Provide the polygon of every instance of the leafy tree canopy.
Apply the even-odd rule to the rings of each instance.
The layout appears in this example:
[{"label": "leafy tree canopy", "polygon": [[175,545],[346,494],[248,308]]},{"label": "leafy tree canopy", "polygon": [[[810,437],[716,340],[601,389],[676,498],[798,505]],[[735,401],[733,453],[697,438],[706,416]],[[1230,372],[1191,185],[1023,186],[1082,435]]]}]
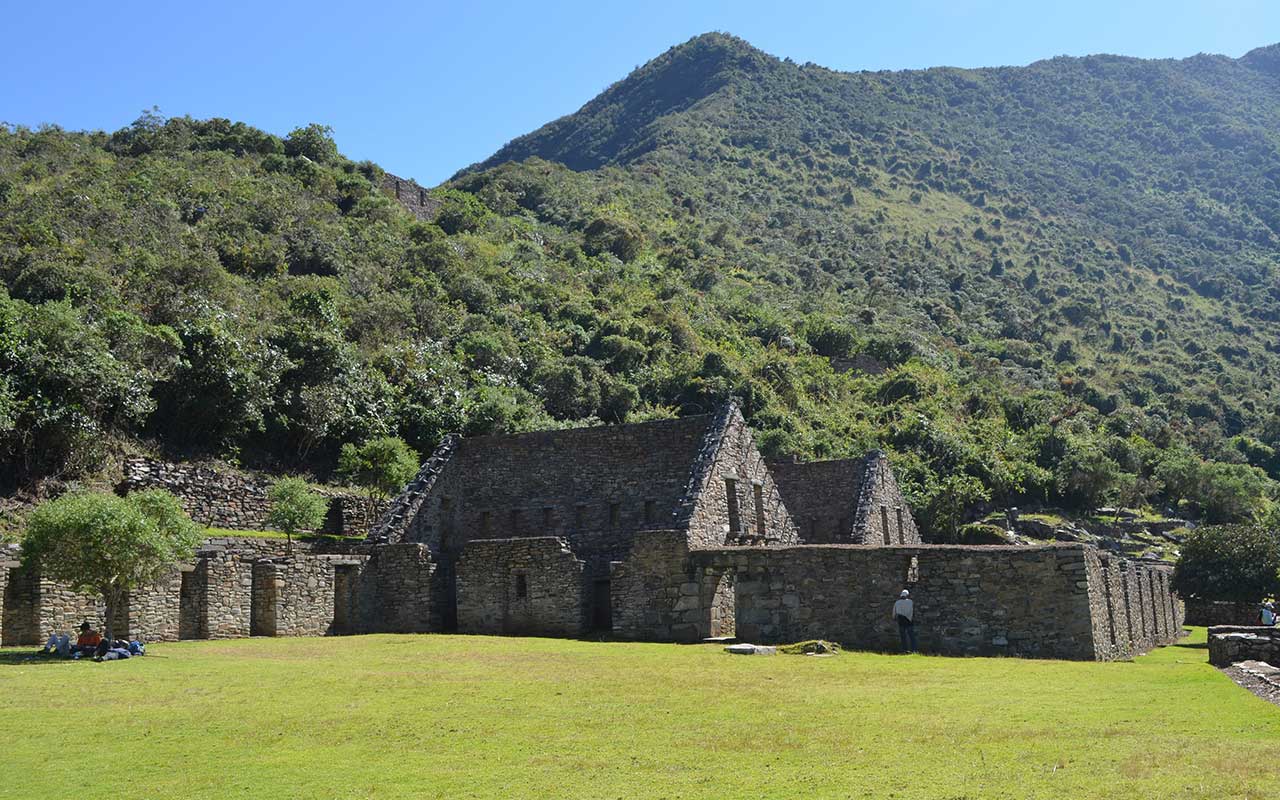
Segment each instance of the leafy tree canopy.
[{"label": "leafy tree canopy", "polygon": [[123,498],[104,493],[72,493],[42,504],[29,517],[21,548],[23,565],[55,580],[64,582],[79,592],[101,596],[106,604],[106,631],[109,639],[115,618],[129,591],[155,582],[179,561],[190,559],[204,531],[192,522],[172,495],[159,490],[135,493]]},{"label": "leafy tree canopy", "polygon": [[290,550],[292,549],[292,536],[301,531],[318,529],[324,522],[328,505],[325,498],[313,490],[305,480],[297,477],[284,477],[274,482],[268,491],[270,506],[268,522],[286,533]]},{"label": "leafy tree canopy", "polygon": [[339,458],[338,473],[353,483],[365,487],[375,496],[387,497],[400,492],[419,470],[419,460],[417,454],[402,440],[396,437],[378,437],[358,446],[349,443],[343,446]]},{"label": "leafy tree canopy", "polygon": [[1280,593],[1280,536],[1275,531],[1256,526],[1231,525],[1227,526],[1208,526],[1198,529],[1185,541],[1174,572],[1173,589],[1184,597],[1231,602],[1257,602]]}]

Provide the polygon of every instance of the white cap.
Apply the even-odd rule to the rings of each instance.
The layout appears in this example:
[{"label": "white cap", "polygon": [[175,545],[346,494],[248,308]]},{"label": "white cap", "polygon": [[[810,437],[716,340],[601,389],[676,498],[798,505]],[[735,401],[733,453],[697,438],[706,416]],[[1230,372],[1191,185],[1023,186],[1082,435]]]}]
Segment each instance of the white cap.
[{"label": "white cap", "polygon": [[902,598],[907,598],[909,595],[909,591],[905,589],[903,589],[900,594],[901,599]]}]

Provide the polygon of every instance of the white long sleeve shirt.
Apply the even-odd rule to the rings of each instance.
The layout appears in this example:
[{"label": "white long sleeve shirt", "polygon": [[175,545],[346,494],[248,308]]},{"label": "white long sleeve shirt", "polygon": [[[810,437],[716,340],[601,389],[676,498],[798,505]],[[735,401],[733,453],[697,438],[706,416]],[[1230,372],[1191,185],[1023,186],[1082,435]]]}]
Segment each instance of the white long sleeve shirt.
[{"label": "white long sleeve shirt", "polygon": [[913,620],[913,601],[908,598],[901,598],[894,603],[893,610],[894,618],[901,616],[909,620]]}]

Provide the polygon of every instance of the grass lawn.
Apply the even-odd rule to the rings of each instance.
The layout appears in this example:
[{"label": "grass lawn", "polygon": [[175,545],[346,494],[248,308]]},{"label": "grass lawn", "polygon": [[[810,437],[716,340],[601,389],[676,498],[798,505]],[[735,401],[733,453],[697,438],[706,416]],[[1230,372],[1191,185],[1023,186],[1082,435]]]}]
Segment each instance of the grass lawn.
[{"label": "grass lawn", "polygon": [[[53,798],[91,794],[186,798],[661,797],[1127,798],[1280,798],[1280,709],[1255,698],[1207,665],[1203,645],[1174,646],[1125,664],[844,654],[833,658],[728,656],[717,647],[432,635],[155,643],[145,658],[113,663],[26,661],[28,650],[0,650],[0,797]],[[96,781],[102,789],[73,789]]]}]

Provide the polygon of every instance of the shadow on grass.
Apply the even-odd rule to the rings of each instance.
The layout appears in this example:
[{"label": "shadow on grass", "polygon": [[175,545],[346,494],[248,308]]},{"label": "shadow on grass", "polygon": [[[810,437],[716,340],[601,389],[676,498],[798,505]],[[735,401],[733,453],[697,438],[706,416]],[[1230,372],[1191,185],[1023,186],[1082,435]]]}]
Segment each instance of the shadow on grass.
[{"label": "shadow on grass", "polygon": [[1171,645],[1174,647],[1199,650],[1207,650],[1208,646],[1207,642],[1181,642]]},{"label": "shadow on grass", "polygon": [[92,664],[92,659],[88,657],[83,657],[79,660],[46,655],[37,655],[35,649],[31,650],[23,650],[0,652],[0,666],[19,666],[23,667],[41,665],[69,665],[83,662]]}]

